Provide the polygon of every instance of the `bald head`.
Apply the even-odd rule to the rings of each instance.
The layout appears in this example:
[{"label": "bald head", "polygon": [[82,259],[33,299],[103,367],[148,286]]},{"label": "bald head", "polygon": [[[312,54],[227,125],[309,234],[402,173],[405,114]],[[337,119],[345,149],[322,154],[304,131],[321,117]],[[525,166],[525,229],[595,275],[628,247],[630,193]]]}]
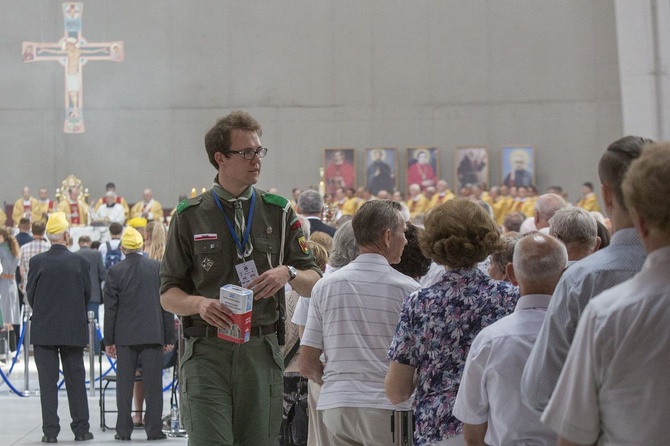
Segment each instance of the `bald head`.
[{"label": "bald head", "polygon": [[514,283],[518,283],[521,295],[534,294],[552,294],[567,264],[568,258],[567,251],[564,245],[554,238],[540,233],[534,232],[518,240],[514,250],[513,263],[508,266],[508,274]]},{"label": "bald head", "polygon": [[559,210],[567,207],[567,204],[562,197],[554,193],[549,193],[539,196],[535,205],[535,225],[538,230],[544,228],[549,227],[549,219]]}]

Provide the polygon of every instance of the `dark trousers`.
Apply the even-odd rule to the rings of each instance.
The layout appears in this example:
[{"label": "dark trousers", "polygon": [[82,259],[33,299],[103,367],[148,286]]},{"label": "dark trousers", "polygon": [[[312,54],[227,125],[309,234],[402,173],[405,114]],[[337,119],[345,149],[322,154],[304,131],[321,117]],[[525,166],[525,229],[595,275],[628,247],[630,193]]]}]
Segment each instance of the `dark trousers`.
[{"label": "dark trousers", "polygon": [[70,425],[75,436],[84,434],[90,431],[88,402],[85,383],[85,370],[83,356],[83,347],[65,346],[50,346],[34,345],[34,356],[38,374],[44,436],[56,437],[60,431],[59,417],[57,412],[58,404],[59,354],[63,369],[70,413],[72,420]]},{"label": "dark trousers", "polygon": [[162,433],[162,412],[163,406],[162,373],[163,349],[160,344],[145,345],[116,346],[117,354],[117,384],[116,393],[118,416],[116,426],[116,431],[119,436],[129,437],[133,431],[132,408],[133,391],[135,375],[139,358],[141,358],[142,370],[142,382],[146,403],[146,411],[144,419],[145,429],[148,437],[156,437]]}]

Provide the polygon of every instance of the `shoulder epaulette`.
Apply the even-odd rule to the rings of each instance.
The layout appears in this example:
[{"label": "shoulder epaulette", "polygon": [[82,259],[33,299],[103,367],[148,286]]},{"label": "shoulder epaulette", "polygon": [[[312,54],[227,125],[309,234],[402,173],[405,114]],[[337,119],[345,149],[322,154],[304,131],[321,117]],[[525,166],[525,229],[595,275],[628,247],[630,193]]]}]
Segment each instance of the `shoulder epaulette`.
[{"label": "shoulder epaulette", "polygon": [[198,196],[181,201],[177,207],[176,213],[180,214],[185,210],[190,207],[198,205],[202,202],[202,196]]},{"label": "shoulder epaulette", "polygon": [[287,199],[281,196],[274,194],[267,193],[263,193],[262,196],[264,202],[277,206],[283,209],[286,208],[289,203]]}]

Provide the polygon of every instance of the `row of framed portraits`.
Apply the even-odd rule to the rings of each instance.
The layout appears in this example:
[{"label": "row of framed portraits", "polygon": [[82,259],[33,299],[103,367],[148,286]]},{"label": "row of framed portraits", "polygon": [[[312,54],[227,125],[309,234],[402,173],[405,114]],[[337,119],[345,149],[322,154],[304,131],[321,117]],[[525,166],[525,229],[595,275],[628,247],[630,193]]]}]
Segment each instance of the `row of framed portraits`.
[{"label": "row of framed portraits", "polygon": [[[406,149],[404,163],[399,162],[399,152],[397,148],[382,147],[365,149],[365,187],[375,195],[381,190],[391,191],[398,190],[400,175],[404,175],[406,190],[412,184],[418,184],[423,188],[436,185],[437,181],[445,177],[440,175],[439,150],[434,147],[412,147]],[[478,184],[488,187],[490,183],[489,149],[485,147],[469,146],[456,148],[454,163],[454,181],[450,183],[459,190],[468,184]],[[356,148],[326,148],[324,152],[324,179],[327,193],[334,194],[337,187],[357,187]],[[502,150],[502,183],[508,186],[527,186],[535,184],[534,146],[504,146]],[[404,169],[399,172],[399,165]]]}]

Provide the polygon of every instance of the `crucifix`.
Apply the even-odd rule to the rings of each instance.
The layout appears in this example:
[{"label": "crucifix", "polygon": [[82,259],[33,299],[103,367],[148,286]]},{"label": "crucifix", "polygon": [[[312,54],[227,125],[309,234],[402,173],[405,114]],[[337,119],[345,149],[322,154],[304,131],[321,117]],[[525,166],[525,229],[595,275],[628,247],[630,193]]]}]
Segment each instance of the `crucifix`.
[{"label": "crucifix", "polygon": [[63,3],[63,8],[65,35],[57,42],[23,42],[22,49],[22,58],[24,63],[43,61],[57,61],[65,67],[65,112],[64,133],[84,133],[82,68],[90,60],[98,60],[118,62],[122,62],[124,55],[123,41],[100,43],[89,43],[82,35],[82,21],[83,3]]}]

